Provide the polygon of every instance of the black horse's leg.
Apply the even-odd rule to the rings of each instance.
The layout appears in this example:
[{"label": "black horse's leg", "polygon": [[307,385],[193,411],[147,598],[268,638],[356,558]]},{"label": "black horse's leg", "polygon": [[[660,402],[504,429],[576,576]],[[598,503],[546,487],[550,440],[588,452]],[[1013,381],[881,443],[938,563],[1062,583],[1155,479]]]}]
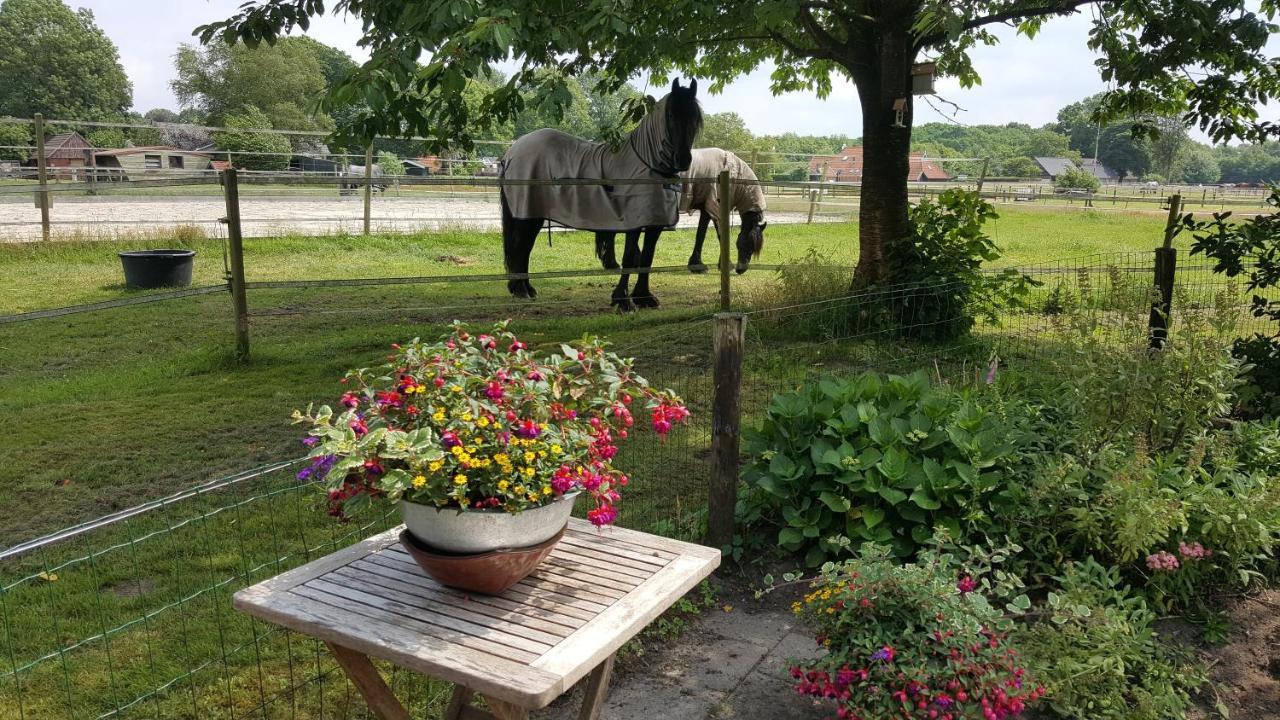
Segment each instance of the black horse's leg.
[{"label": "black horse's leg", "polygon": [[[628,274],[622,274],[612,294],[611,305],[615,306],[621,312],[631,312],[636,309],[628,293],[630,278]],[[625,241],[622,267],[625,269],[638,267],[640,262],[639,231],[628,231],[625,235]]]},{"label": "black horse's leg", "polygon": [[[657,308],[659,304],[658,299],[652,293],[649,288],[650,273],[643,273],[638,278],[632,296],[632,300],[638,308]],[[640,253],[640,267],[652,268],[657,242],[662,231],[662,227],[651,227],[645,229],[644,244],[643,249]]]},{"label": "black horse's leg", "polygon": [[696,231],[694,248],[688,261],[688,265],[690,272],[699,274],[707,272],[708,268],[703,262],[701,255],[703,246],[709,225],[712,221],[711,215],[704,210],[700,210],[698,226]]},{"label": "black horse's leg", "polygon": [[596,254],[604,269],[618,269],[619,267],[616,257],[615,243],[616,233],[610,232],[595,232]]},{"label": "black horse's leg", "polygon": [[[516,219],[512,218],[510,230],[512,234],[508,271],[514,273],[528,273],[530,257],[542,225],[542,221],[535,219]],[[509,292],[518,297],[534,299],[537,293],[528,279],[518,279],[508,281]]]}]

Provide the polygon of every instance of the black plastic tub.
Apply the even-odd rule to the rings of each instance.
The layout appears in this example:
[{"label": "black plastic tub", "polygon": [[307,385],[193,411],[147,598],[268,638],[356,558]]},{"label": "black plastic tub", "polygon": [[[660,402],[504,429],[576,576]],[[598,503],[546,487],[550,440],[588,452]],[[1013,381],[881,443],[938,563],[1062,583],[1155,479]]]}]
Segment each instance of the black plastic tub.
[{"label": "black plastic tub", "polygon": [[118,253],[122,263],[126,286],[130,288],[141,289],[169,287],[185,287],[191,284],[195,251],[182,249],[158,249],[154,250],[127,251]]}]

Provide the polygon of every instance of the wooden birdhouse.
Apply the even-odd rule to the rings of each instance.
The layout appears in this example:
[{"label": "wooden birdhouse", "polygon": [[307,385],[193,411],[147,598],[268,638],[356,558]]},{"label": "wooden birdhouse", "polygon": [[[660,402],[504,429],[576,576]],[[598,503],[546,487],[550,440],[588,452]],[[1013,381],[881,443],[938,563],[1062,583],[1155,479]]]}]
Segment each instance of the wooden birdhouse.
[{"label": "wooden birdhouse", "polygon": [[922,95],[935,94],[936,63],[932,62],[914,64],[911,69],[912,85],[912,94],[917,95]]}]

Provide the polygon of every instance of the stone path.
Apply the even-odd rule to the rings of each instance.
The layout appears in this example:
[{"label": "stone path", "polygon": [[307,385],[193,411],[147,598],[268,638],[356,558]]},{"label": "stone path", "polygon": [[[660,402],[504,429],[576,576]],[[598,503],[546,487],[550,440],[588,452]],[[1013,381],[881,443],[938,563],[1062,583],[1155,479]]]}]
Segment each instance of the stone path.
[{"label": "stone path", "polygon": [[[615,679],[601,720],[817,720],[833,713],[831,705],[820,706],[792,691],[787,673],[791,659],[812,656],[814,649],[813,637],[797,626],[789,612],[778,609],[735,608],[730,612],[712,609],[690,622],[690,626],[677,640],[662,648],[649,648],[645,656],[630,663]],[[540,720],[576,720],[579,704],[578,689],[534,717]]]}]

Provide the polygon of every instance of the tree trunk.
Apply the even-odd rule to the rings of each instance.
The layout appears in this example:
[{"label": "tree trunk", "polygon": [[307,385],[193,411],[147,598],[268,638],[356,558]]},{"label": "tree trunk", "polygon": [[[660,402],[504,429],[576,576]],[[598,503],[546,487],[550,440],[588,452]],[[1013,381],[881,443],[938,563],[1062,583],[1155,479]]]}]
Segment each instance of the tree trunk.
[{"label": "tree trunk", "polygon": [[[877,51],[871,58],[875,65],[856,74],[863,119],[864,166],[861,181],[859,260],[853,283],[855,289],[891,282],[895,271],[889,262],[889,251],[893,244],[910,241],[907,188],[912,119],[911,68],[915,55],[909,24],[903,24],[901,17],[881,17],[892,26],[884,28]],[[895,100],[904,99],[901,117],[894,110]]]}]

